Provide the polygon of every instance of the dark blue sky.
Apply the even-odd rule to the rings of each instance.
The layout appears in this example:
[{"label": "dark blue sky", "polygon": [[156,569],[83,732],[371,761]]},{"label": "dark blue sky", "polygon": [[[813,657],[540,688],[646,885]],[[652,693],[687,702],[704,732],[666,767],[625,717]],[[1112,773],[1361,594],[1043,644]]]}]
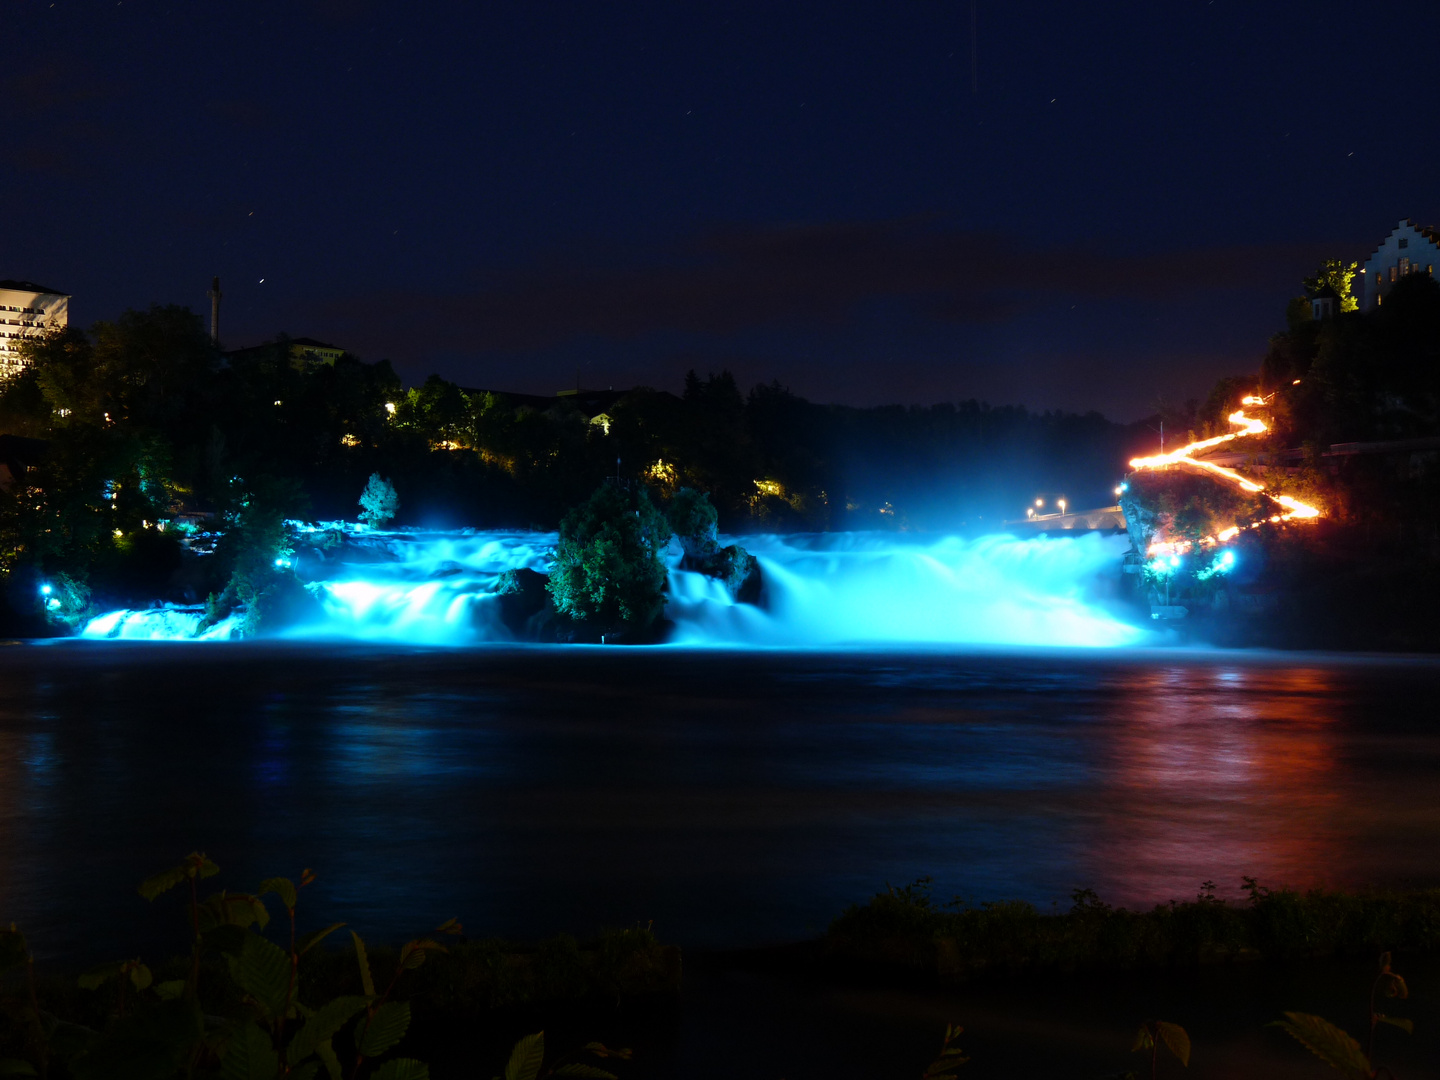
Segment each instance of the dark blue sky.
[{"label": "dark blue sky", "polygon": [[1361,260],[1400,218],[1440,220],[1440,4],[1189,1],[1104,4],[976,0],[973,74],[970,2],[601,5],[597,4],[256,0],[220,5],[172,0],[8,0],[1,95],[9,145],[0,167],[6,209],[0,277],[29,278],[74,293],[73,320],[85,324],[158,301],[205,307],[210,276],[222,276],[224,344],[247,345],[283,331],[335,341],[370,359],[389,357],[409,381],[436,371],[465,385],[548,393],[571,384],[679,386],[685,370],[731,368],[744,385],[776,378],[811,400],[865,404],[974,398],[1138,417],[1158,398],[1203,395],[1217,376],[1253,370],[1300,279],[1327,253]]}]

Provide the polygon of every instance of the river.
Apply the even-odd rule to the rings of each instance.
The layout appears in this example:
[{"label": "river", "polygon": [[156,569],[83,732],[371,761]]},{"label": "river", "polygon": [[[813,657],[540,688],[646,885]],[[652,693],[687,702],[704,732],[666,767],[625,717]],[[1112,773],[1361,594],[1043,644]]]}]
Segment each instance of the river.
[{"label": "river", "polygon": [[781,650],[520,646],[436,648],[325,642],[159,643],[75,640],[0,649],[0,919],[17,921],[45,957],[109,960],[118,940],[176,944],[173,909],[154,910],[134,892],[139,879],[200,848],[223,868],[216,885],[252,889],[263,876],[317,871],[301,921],[345,920],[373,937],[394,939],[458,915],[472,934],[526,937],[652,922],[662,939],[691,947],[750,946],[815,936],[840,909],[884,887],[931,875],[936,896],[1068,905],[1071,889],[1092,888],[1109,901],[1140,905],[1193,896],[1204,879],[1235,896],[1242,874],[1270,885],[1440,883],[1440,737],[1434,721],[1440,666],[1433,660],[1144,649]]}]

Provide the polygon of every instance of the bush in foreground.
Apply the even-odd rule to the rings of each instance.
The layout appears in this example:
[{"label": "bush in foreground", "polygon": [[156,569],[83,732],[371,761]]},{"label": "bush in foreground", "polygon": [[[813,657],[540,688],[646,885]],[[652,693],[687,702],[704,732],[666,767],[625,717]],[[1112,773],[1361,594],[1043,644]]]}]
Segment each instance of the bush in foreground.
[{"label": "bush in foreground", "polygon": [[[648,929],[611,933],[588,951],[570,939],[558,939],[527,955],[493,942],[466,944],[456,919],[396,949],[371,950],[354,930],[343,952],[320,948],[342,922],[298,934],[297,912],[303,892],[316,878],[308,869],[298,879],[265,879],[255,893],[220,891],[201,900],[200,882],[219,873],[206,856],[194,852],[180,864],[141,883],[139,893],[152,901],[172,891],[182,894],[190,955],[152,968],[137,957],[103,965],[78,977],[79,993],[37,977],[34,955],[16,926],[0,930],[0,1076],[68,1076],[80,1080],[168,1080],[175,1077],[222,1077],[226,1080],[316,1080],[322,1074],[359,1080],[429,1080],[428,1066],[403,1052],[414,1009],[435,1013],[456,1030],[444,1035],[472,1044],[474,1012],[511,1003],[601,994],[612,999],[637,987],[673,991],[678,985],[678,951],[659,949]],[[520,1076],[611,1076],[578,1058],[629,1058],[596,1043],[546,1062],[542,1037],[530,1036],[518,1046]],[[266,933],[276,903],[280,909],[279,934]]]},{"label": "bush in foreground", "polygon": [[1242,880],[1249,899],[1237,905],[1215,898],[1213,883],[1206,882],[1194,901],[1164,904],[1143,912],[1107,906],[1090,890],[1076,890],[1070,911],[1046,915],[1024,902],[985,903],[972,908],[957,901],[939,905],[930,898],[928,878],[875,895],[867,904],[853,906],[831,924],[825,948],[833,957],[920,969],[950,979],[989,971],[1004,972],[1051,969],[1160,967],[1257,959],[1281,959],[1350,955],[1389,949],[1440,949],[1440,890],[1348,893],[1317,889],[1306,892],[1267,889],[1249,877]]}]

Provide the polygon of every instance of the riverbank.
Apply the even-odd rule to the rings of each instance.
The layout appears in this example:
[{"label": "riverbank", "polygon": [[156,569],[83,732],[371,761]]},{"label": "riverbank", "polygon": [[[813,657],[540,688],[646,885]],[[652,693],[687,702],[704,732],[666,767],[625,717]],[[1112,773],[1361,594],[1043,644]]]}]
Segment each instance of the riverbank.
[{"label": "riverbank", "polygon": [[[915,1075],[935,1056],[947,1023],[965,1027],[957,1044],[970,1059],[961,1076],[1114,1076],[1146,1064],[1130,1047],[1141,1021],[1160,1019],[1186,1028],[1192,1046],[1188,1077],[1314,1077],[1326,1069],[1271,1023],[1289,1010],[1319,1015],[1365,1039],[1368,995],[1377,969],[1367,930],[1431,942],[1434,892],[1394,893],[1385,897],[1335,893],[1283,899],[1296,920],[1266,919],[1281,935],[1310,926],[1330,929],[1308,944],[1302,932],[1289,946],[1227,959],[1133,967],[1120,952],[1080,970],[992,964],[958,982],[948,974],[885,961],[863,961],[836,948],[837,935],[856,932],[856,911],[893,906],[869,904],[840,915],[825,938],[771,949],[689,950],[680,979],[680,951],[642,930],[607,934],[583,944],[561,937],[529,945],[493,941],[453,942],[402,977],[392,999],[410,1009],[411,1023],[392,1053],[424,1060],[435,1078],[497,1074],[516,1039],[543,1029],[551,1053],[577,1050],[592,1041],[635,1051],[632,1059],[601,1062],[624,1080],[729,1080],[737,1076],[870,1080]],[[1394,952],[1394,966],[1410,984],[1407,1000],[1385,1002],[1385,1011],[1417,1021],[1413,1035],[1383,1028],[1375,1057],[1403,1076],[1428,1068],[1440,1051],[1440,1026],[1427,1021],[1440,1009],[1440,951],[1409,946]],[[98,1031],[114,1025],[115,982],[87,991],[54,972],[40,980],[41,1006]],[[338,947],[303,958],[301,986],[313,1001],[360,991],[354,948]],[[1094,945],[1093,927],[1154,915],[1105,909],[1087,897],[1080,912],[1038,916],[1073,957]],[[223,1017],[235,1008],[213,984],[225,980],[224,967],[205,962],[206,1011]],[[399,956],[394,948],[377,947],[367,953],[380,987]],[[1227,911],[1214,925],[1276,900],[1275,893],[1248,907],[1207,901],[1177,906]],[[0,1059],[25,1050],[13,1028],[0,1035]],[[187,961],[156,964],[155,979],[183,978]],[[976,944],[1008,956],[1014,939],[997,934]],[[134,1013],[149,995],[131,990],[129,1009]],[[346,1062],[347,1033],[334,1039]],[[988,910],[1013,912],[1022,905],[994,904]],[[71,1075],[56,1061],[51,1076]],[[14,972],[0,992],[16,990]]]},{"label": "riverbank", "polygon": [[1416,954],[1440,953],[1440,889],[1344,892],[1332,890],[1272,890],[1246,877],[1247,900],[1232,904],[1216,897],[1214,883],[1205,882],[1193,902],[1172,901],[1142,911],[1110,906],[1091,890],[1076,890],[1070,910],[1044,913],[1027,903],[1016,901],[967,905],[957,901],[943,903],[931,897],[928,879],[876,894],[868,903],[852,906],[831,925],[820,949],[829,965],[891,968],[954,983],[989,973],[1017,976],[1048,972],[1170,970],[1261,961],[1292,961],[1364,956],[1395,950]]}]

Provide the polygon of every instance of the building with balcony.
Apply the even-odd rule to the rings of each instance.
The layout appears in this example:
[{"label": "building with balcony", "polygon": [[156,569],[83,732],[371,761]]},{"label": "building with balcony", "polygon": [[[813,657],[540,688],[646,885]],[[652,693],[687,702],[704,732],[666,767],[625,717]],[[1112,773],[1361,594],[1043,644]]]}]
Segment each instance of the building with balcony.
[{"label": "building with balcony", "polygon": [[0,280],[0,378],[14,378],[26,365],[19,355],[21,342],[26,338],[37,336],[49,329],[68,325],[68,295],[28,281]]}]

